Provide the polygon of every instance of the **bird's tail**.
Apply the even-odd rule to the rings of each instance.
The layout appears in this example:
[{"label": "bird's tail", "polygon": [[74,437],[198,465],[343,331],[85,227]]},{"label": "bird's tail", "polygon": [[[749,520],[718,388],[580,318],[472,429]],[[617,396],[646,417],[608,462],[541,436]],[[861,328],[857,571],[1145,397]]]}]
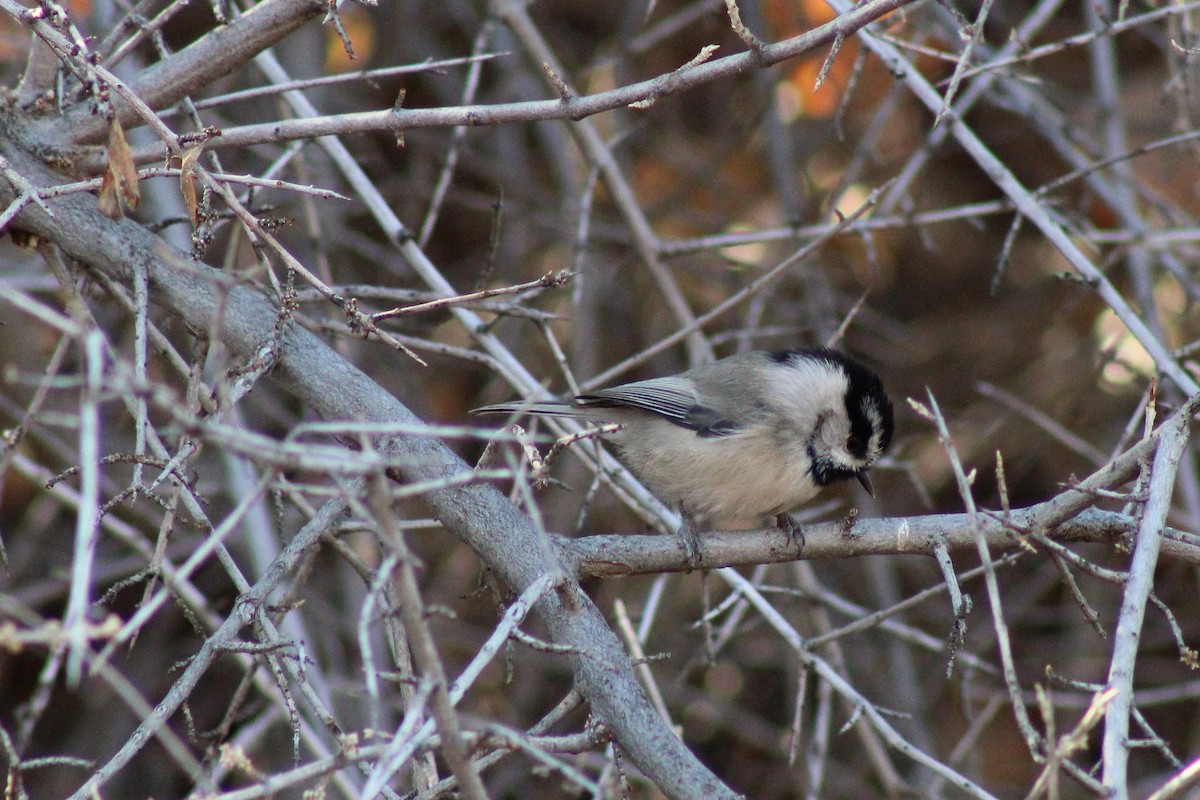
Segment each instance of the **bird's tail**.
[{"label": "bird's tail", "polygon": [[571,416],[577,415],[577,408],[570,403],[553,401],[535,402],[527,402],[516,401],[485,406],[474,409],[469,412],[474,415],[497,415],[501,414],[516,415]]}]

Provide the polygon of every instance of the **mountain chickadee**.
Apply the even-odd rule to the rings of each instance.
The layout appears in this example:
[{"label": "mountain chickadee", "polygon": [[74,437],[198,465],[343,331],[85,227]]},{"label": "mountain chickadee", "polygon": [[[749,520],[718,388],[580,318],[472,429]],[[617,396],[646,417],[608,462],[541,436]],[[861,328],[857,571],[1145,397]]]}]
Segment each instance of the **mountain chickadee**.
[{"label": "mountain chickadee", "polygon": [[825,486],[854,476],[873,495],[868,469],[889,446],[893,433],[893,407],[878,376],[869,368],[837,350],[822,348],[739,354],[671,376],[629,383],[578,396],[569,402],[510,402],[474,409],[477,414],[525,414],[576,417],[595,423],[618,423],[624,428],[608,435],[627,467],[663,502],[679,509],[685,520],[679,533],[690,565],[699,561],[697,530],[751,528],[772,517],[794,537],[800,533],[786,512],[812,498]]}]

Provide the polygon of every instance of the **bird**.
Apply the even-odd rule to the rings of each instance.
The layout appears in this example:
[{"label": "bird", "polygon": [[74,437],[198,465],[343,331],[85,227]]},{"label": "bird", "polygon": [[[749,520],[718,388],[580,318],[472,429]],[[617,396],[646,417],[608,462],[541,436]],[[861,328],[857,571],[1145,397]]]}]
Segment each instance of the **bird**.
[{"label": "bird", "polygon": [[653,495],[680,512],[684,522],[678,532],[690,567],[700,560],[699,530],[754,528],[772,519],[803,546],[802,534],[787,512],[815,497],[826,486],[855,477],[873,497],[869,468],[888,450],[894,433],[893,406],[877,373],[842,351],[824,347],[740,353],[669,376],[632,382],[575,396],[566,401],[514,401],[476,408],[470,413],[570,417],[593,423],[617,423],[621,429],[604,437],[615,446],[619,458]]}]

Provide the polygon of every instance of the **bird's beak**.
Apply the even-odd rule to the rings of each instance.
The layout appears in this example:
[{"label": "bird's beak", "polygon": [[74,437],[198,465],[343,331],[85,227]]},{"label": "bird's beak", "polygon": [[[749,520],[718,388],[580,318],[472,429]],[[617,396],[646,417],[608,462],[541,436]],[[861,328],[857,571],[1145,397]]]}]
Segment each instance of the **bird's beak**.
[{"label": "bird's beak", "polygon": [[866,469],[863,469],[854,474],[857,479],[870,496],[874,497],[875,494],[873,484]]}]

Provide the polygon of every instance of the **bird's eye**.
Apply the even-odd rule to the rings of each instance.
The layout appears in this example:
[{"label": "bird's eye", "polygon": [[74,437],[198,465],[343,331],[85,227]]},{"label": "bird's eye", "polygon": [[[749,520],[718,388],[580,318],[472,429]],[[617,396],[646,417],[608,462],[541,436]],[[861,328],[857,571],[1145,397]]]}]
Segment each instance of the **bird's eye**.
[{"label": "bird's eye", "polygon": [[861,452],[865,447],[861,438],[855,435],[851,435],[847,440],[846,445],[847,450],[853,453]]}]

